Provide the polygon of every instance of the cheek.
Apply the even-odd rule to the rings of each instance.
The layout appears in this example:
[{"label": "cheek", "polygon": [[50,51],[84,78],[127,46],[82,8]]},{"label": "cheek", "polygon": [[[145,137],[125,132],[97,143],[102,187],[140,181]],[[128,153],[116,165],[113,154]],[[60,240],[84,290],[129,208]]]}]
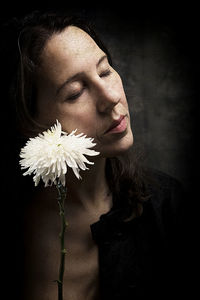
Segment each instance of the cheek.
[{"label": "cheek", "polygon": [[83,133],[87,135],[87,136],[94,137],[96,134],[96,114],[94,108],[90,106],[82,105],[83,106],[77,105],[71,105],[71,107],[67,104],[62,104],[64,105],[60,105],[59,114],[58,118],[61,124],[64,131],[69,132],[73,131],[73,130],[77,129],[77,133]]}]

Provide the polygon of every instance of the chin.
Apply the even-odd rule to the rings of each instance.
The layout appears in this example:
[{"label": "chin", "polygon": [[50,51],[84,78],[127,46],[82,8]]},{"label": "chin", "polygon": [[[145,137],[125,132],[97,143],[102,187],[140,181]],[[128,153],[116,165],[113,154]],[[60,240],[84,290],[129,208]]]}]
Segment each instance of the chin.
[{"label": "chin", "polygon": [[124,137],[118,140],[113,143],[109,143],[111,144],[104,146],[103,145],[101,150],[99,150],[101,154],[100,155],[105,158],[114,157],[122,154],[129,150],[133,145],[134,141],[134,138],[131,130]]}]

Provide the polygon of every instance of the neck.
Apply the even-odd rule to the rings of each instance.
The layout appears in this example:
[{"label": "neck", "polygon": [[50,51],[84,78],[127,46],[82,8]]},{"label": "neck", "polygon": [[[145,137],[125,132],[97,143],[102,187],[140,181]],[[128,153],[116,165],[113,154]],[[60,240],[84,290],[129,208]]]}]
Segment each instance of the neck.
[{"label": "neck", "polygon": [[67,184],[67,196],[68,194],[67,200],[69,204],[71,202],[85,206],[91,205],[94,206],[98,206],[100,201],[101,201],[107,197],[109,193],[108,185],[106,179],[105,170],[106,160],[105,158],[101,158],[96,161],[94,165],[90,166],[89,170],[84,171],[83,170],[81,174],[82,178],[81,180],[76,179],[74,175],[70,173],[66,180]]},{"label": "neck", "polygon": [[[89,170],[82,171],[81,175],[82,179],[78,180],[75,176],[71,169],[68,169],[66,179],[67,197],[66,202],[69,207],[73,208],[81,207],[87,210],[94,208],[94,209],[98,209],[106,204],[110,208],[112,204],[112,196],[109,192],[108,184],[107,184],[105,172],[106,160],[105,158],[100,158],[95,160],[95,164],[90,166],[89,165]],[[55,201],[58,195],[56,188],[53,184],[53,186],[44,188],[45,187],[39,188],[36,192],[34,199],[34,206],[36,203],[36,198],[39,205],[44,205],[46,209],[57,209],[57,201]]]}]

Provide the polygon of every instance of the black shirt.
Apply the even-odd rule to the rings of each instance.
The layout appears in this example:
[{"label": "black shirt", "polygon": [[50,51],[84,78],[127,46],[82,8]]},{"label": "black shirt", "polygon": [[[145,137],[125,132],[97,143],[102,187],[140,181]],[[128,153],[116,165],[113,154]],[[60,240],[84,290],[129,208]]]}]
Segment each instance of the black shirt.
[{"label": "black shirt", "polygon": [[122,300],[131,299],[142,299],[146,297],[153,299],[163,299],[171,297],[177,297],[179,298],[187,293],[187,251],[185,245],[187,242],[187,234],[185,224],[186,211],[185,210],[186,198],[181,186],[178,181],[163,173],[154,171],[152,174],[154,184],[148,186],[150,198],[144,202],[142,215],[127,222],[123,221],[121,208],[113,204],[111,211],[101,216],[100,220],[96,223],[91,225],[91,230],[93,238],[97,244],[99,249],[100,284],[101,300],[107,300],[118,299]]}]

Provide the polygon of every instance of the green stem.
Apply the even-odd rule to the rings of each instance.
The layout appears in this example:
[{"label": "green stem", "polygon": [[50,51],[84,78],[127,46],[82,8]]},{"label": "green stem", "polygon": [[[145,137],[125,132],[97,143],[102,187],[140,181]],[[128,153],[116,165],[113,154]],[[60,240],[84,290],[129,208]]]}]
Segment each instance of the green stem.
[{"label": "green stem", "polygon": [[65,264],[65,256],[66,252],[64,238],[65,232],[67,225],[65,218],[65,211],[64,207],[66,196],[66,190],[60,182],[56,185],[58,192],[58,197],[59,211],[61,219],[61,231],[59,235],[60,239],[60,247],[61,245],[60,252],[60,262],[59,273],[59,277],[57,281],[58,287],[58,300],[63,300],[63,280]]}]

